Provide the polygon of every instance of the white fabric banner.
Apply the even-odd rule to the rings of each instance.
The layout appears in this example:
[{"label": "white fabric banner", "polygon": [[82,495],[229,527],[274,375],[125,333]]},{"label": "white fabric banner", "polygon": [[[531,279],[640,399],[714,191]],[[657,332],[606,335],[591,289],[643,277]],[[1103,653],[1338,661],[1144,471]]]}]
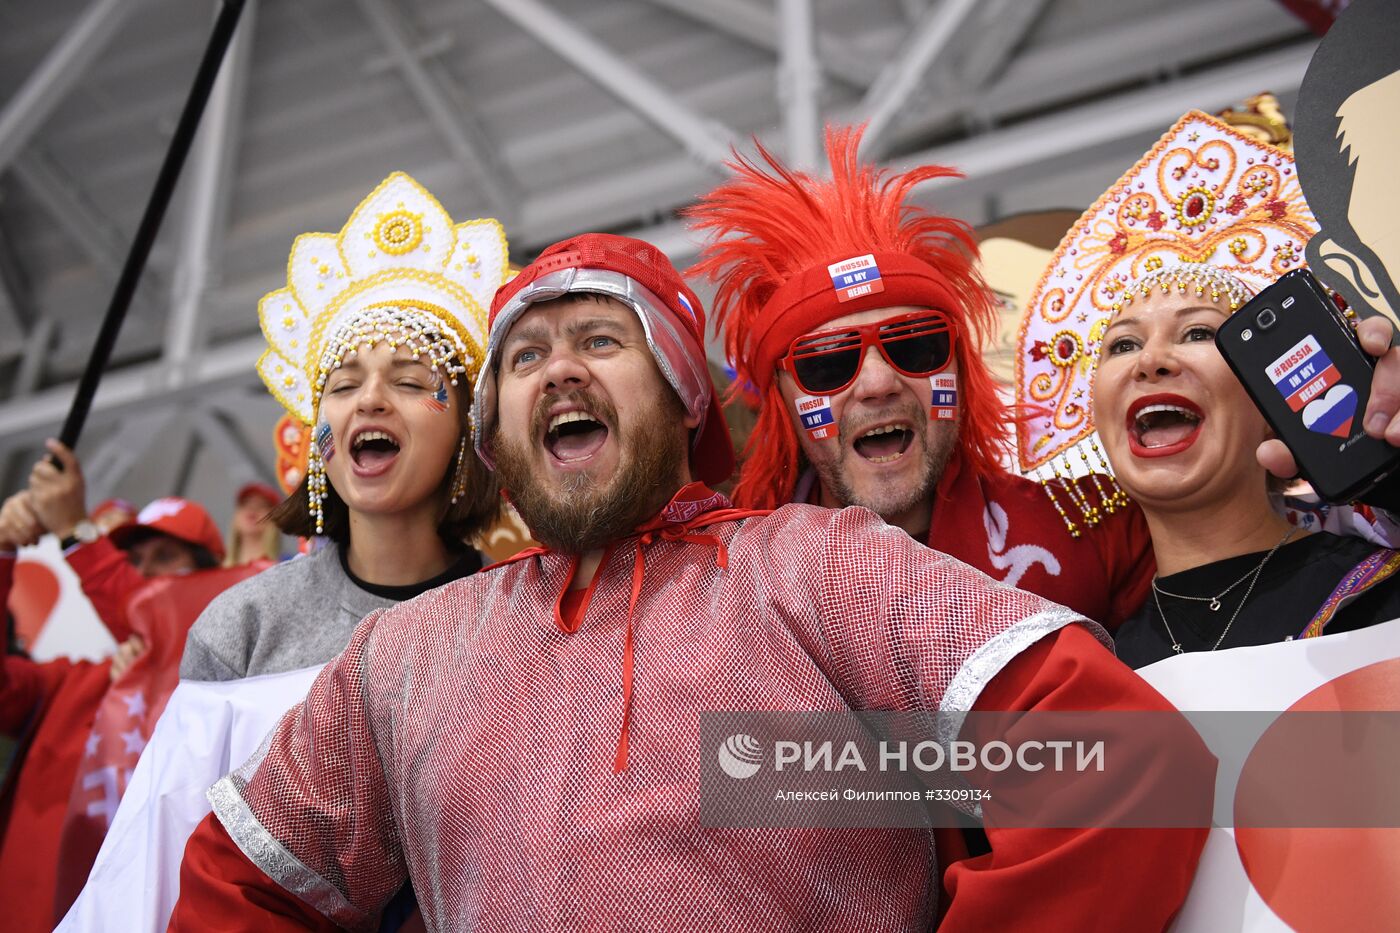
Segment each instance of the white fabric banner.
[{"label": "white fabric banner", "polygon": [[58,931],[111,931],[115,933],[164,933],[178,895],[179,869],[189,835],[211,810],[204,792],[216,781],[251,757],[283,714],[306,696],[320,666],[297,671],[224,682],[181,682],[170,699],[138,763],[82,893],[59,926]]},{"label": "white fabric banner", "polygon": [[[284,712],[305,696],[320,668],[221,683],[182,682],[173,695],[137,767],[84,891],[57,930],[162,933],[178,896],[178,874],[187,838],[210,809],[204,794],[209,786],[253,754]],[[1363,630],[1303,641],[1174,657],[1138,671],[1180,709],[1191,711],[1282,711],[1331,680],[1385,659],[1400,658],[1400,620]],[[1276,933],[1292,929],[1273,912],[1248,879],[1230,828],[1210,832],[1193,888],[1173,929],[1174,933]],[[1221,771],[1218,787],[1232,788],[1239,774]],[[1237,749],[1230,756],[1213,747],[1218,756],[1243,760]]]},{"label": "white fabric banner", "polygon": [[[1380,661],[1400,657],[1400,619],[1358,631],[1298,641],[1213,652],[1196,652],[1169,658],[1137,671],[1179,709],[1186,711],[1285,711],[1311,692],[1337,678]],[[1274,933],[1292,930],[1269,906],[1250,881],[1236,845],[1233,829],[1212,828],[1192,888],[1172,933]],[[1240,770],[1222,769],[1217,778],[1217,814],[1223,793],[1231,799]],[[1225,750],[1213,744],[1220,736],[1201,735],[1217,757],[1244,760],[1238,749]]]},{"label": "white fabric banner", "polygon": [[16,570],[16,586],[32,587],[34,591],[24,602],[24,611],[37,617],[20,620],[22,628],[33,627],[38,633],[27,649],[31,657],[40,662],[65,657],[75,660],[100,660],[112,655],[116,644],[83,592],[78,576],[67,562],[56,538],[46,534],[36,546],[19,549]]}]

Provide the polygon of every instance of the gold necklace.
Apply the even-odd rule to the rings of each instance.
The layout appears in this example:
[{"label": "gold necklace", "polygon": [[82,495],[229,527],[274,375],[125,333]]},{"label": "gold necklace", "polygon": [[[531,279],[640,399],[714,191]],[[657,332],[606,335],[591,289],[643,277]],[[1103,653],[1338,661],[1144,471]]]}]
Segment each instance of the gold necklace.
[{"label": "gold necklace", "polygon": [[[1297,531],[1296,527],[1290,529],[1285,535],[1265,556],[1258,566],[1220,594],[1223,596],[1245,579],[1252,578],[1244,595],[1216,641],[1209,650],[1213,652],[1219,648],[1252,592],[1264,568],[1272,557]],[[1177,654],[1184,654],[1184,648],[1171,629],[1165,613],[1160,602],[1159,593],[1178,598],[1212,602],[1211,611],[1218,609],[1218,597],[1213,598],[1181,596],[1160,590],[1154,577],[1152,584],[1155,604],[1167,634],[1171,640],[1172,651]]]},{"label": "gold necklace", "polygon": [[1154,595],[1164,595],[1183,600],[1209,603],[1209,608],[1213,613],[1221,608],[1220,600],[1230,592],[1254,574],[1255,570],[1250,570],[1215,596],[1209,597],[1192,596],[1173,593],[1160,588],[1155,577],[1152,582]]}]

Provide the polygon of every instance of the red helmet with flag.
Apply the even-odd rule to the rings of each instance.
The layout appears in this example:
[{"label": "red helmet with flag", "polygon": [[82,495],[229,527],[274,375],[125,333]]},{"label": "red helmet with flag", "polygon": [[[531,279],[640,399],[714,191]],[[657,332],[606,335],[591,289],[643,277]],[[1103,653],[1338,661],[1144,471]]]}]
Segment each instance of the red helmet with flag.
[{"label": "red helmet with flag", "polygon": [[475,390],[472,419],[476,450],[488,465],[492,465],[491,437],[496,417],[496,369],[501,345],[510,328],[532,304],[561,297],[566,294],[589,293],[610,296],[631,308],[641,321],[649,347],[662,374],[690,415],[700,419],[691,444],[691,462],[695,475],[704,482],[717,484],[729,479],[734,467],[733,449],[709,372],[704,349],[705,322],[702,304],[664,253],[646,241],[612,234],[590,233],[566,239],[545,249],[540,256],[497,292],[491,307],[487,353]]}]

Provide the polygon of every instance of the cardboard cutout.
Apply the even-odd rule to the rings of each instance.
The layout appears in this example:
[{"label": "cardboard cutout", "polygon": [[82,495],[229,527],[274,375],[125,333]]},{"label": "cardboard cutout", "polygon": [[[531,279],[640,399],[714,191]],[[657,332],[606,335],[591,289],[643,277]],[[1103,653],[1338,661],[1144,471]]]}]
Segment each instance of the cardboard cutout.
[{"label": "cardboard cutout", "polygon": [[1299,93],[1294,140],[1300,183],[1322,230],[1306,246],[1306,261],[1321,281],[1341,293],[1359,314],[1383,313],[1400,328],[1400,186],[1393,169],[1400,146],[1400,4],[1390,0],[1355,0],[1335,22],[1314,53]]},{"label": "cardboard cutout", "polygon": [[1080,215],[1080,211],[1067,209],[1021,213],[977,228],[975,233],[979,242],[981,272],[996,295],[999,303],[997,331],[983,350],[983,355],[995,380],[1010,396],[1014,389],[1017,340],[1021,319],[1039,278],[1050,261],[1056,245]]}]

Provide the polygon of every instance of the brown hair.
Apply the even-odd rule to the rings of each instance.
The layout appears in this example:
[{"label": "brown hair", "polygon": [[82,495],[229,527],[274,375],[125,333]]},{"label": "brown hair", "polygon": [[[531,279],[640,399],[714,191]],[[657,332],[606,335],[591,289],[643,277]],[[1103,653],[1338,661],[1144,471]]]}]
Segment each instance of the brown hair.
[{"label": "brown hair", "polygon": [[[462,465],[465,475],[464,493],[455,504],[451,502],[450,489],[456,473],[458,458],[453,456],[438,489],[442,502],[437,529],[440,537],[449,545],[459,546],[470,541],[496,523],[499,517],[501,502],[497,480],[472,450],[469,417],[473,392],[469,381],[462,376],[453,391],[459,431],[467,441]],[[316,536],[315,520],[310,511],[307,478],[303,477],[296,489],[269,513],[269,519],[286,534],[308,538]],[[325,498],[322,503],[324,535],[343,547],[349,542],[349,510],[332,485],[327,481]]]}]

